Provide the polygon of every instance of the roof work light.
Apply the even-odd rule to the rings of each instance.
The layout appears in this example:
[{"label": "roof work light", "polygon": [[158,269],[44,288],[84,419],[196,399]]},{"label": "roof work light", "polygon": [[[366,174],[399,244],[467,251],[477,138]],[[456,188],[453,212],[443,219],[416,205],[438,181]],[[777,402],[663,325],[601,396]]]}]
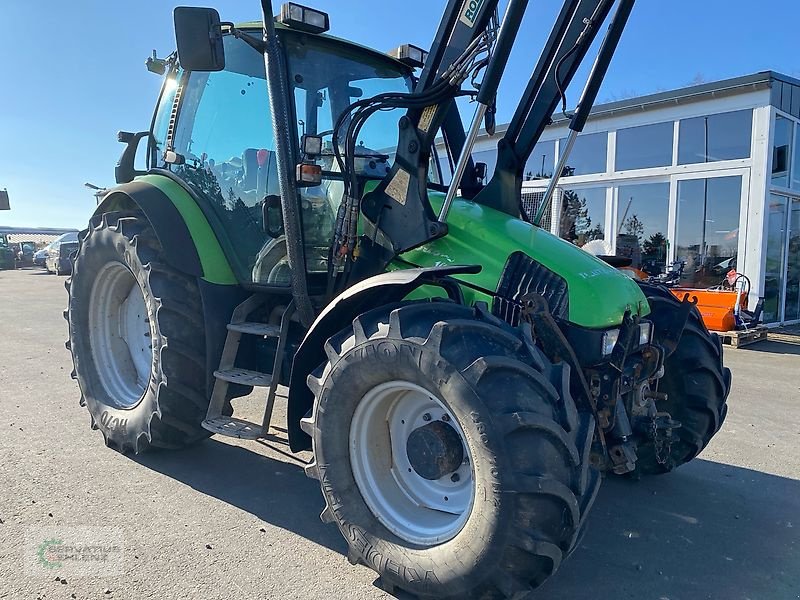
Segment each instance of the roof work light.
[{"label": "roof work light", "polygon": [[289,2],[282,5],[278,22],[292,28],[316,34],[323,33],[329,30],[329,17],[327,13],[312,9],[292,2]]},{"label": "roof work light", "polygon": [[429,53],[416,46],[409,44],[404,44],[390,52],[389,55],[403,63],[413,68],[422,68],[424,65]]}]

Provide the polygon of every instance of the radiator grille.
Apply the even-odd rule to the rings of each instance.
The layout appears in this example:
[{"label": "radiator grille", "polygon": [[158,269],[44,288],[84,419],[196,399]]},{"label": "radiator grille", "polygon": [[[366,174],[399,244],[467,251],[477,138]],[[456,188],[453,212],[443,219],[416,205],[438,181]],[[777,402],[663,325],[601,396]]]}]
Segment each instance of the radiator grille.
[{"label": "radiator grille", "polygon": [[569,308],[568,283],[559,275],[521,252],[516,252],[509,257],[505,267],[495,297],[492,310],[493,314],[514,326],[520,323],[521,307],[520,299],[529,293],[535,293],[542,296],[547,300],[550,311],[556,318],[567,319]]}]

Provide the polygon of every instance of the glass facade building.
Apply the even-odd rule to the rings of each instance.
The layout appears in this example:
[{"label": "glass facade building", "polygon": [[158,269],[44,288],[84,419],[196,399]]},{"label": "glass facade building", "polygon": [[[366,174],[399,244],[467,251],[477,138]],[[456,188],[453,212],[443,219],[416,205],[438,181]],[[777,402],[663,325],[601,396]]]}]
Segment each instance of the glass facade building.
[{"label": "glass facade building", "polygon": [[[576,245],[603,244],[605,252],[632,257],[636,267],[655,275],[678,260],[683,263],[683,286],[705,288],[719,285],[732,268],[751,280],[750,309],[763,297],[766,323],[800,322],[800,81],[774,72],[761,73],[597,106],[569,156],[556,193],[543,225]],[[525,167],[523,198],[540,198],[554,170],[569,131],[565,120],[557,119],[546,130]],[[487,163],[490,177],[495,165],[496,142],[504,130],[500,126],[495,137],[480,136],[474,151],[475,160]]]}]

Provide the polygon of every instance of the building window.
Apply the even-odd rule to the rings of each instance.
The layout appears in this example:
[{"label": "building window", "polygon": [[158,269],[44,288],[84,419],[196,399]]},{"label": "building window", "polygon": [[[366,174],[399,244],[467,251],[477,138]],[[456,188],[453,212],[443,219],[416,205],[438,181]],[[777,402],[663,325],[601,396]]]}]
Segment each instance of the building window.
[{"label": "building window", "polygon": [[644,271],[653,276],[662,273],[666,265],[667,257],[667,241],[670,187],[668,182],[620,186],[618,192],[618,210],[617,255],[630,257],[633,261],[633,266]]},{"label": "building window", "polygon": [[555,141],[549,141],[536,144],[532,153],[526,164],[524,178],[527,181],[543,179],[549,179],[552,177],[555,165]]},{"label": "building window", "polygon": [[792,198],[789,210],[789,231],[787,265],[787,278],[785,308],[785,320],[800,320],[800,199]]},{"label": "building window", "polygon": [[793,150],[793,157],[791,172],[791,188],[795,190],[800,190],[800,131],[798,131],[798,126],[795,126],[796,132]]},{"label": "building window", "polygon": [[605,236],[606,198],[606,187],[592,187],[594,188],[570,189],[564,189],[561,195],[561,203],[559,233],[562,238],[578,246],[583,246],[587,243],[594,240],[603,240]]},{"label": "building window", "polygon": [[765,264],[765,273],[763,317],[765,322],[769,323],[781,321],[782,292],[785,272],[784,268],[787,231],[785,226],[788,197],[771,193],[768,209],[767,222],[767,240]]},{"label": "building window", "polygon": [[739,175],[706,179],[684,180],[678,182],[678,202],[676,259],[685,263],[683,274],[683,283],[691,287],[706,288],[720,283],[729,270],[736,268],[738,248],[742,179]]},{"label": "building window", "polygon": [[[578,136],[570,153],[562,176],[573,176],[606,172],[607,154],[607,132]],[[566,146],[566,137],[560,141],[561,152]]]},{"label": "building window", "polygon": [[773,185],[783,187],[789,187],[789,166],[791,162],[791,153],[792,131],[793,122],[777,114],[775,122],[772,156],[772,166],[771,181]]},{"label": "building window", "polygon": [[615,170],[621,171],[654,167],[670,166],[672,162],[672,155],[674,127],[672,122],[648,125],[617,130]]},{"label": "building window", "polygon": [[681,120],[679,131],[678,160],[679,165],[725,160],[749,158],[752,132],[752,110],[743,110]]},{"label": "building window", "polygon": [[800,320],[800,199],[771,193],[767,216],[768,222],[765,267],[764,307],[763,312],[765,322],[793,321]]}]

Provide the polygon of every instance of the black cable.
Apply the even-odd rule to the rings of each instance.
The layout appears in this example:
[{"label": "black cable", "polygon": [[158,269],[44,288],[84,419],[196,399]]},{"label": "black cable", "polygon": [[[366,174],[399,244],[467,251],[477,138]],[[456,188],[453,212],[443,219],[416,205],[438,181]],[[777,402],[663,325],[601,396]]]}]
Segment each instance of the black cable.
[{"label": "black cable", "polygon": [[567,116],[567,103],[566,92],[563,88],[563,83],[560,76],[560,70],[567,59],[578,50],[580,44],[576,43],[557,63],[554,74],[557,90],[562,100],[562,112],[566,118]]},{"label": "black cable", "polygon": [[[345,190],[343,203],[337,213],[336,233],[333,246],[340,250],[343,237],[348,238],[347,251],[349,255],[353,245],[352,232],[353,228],[352,217],[354,196],[357,192],[358,183],[354,165],[356,156],[358,135],[366,120],[379,110],[389,110],[398,108],[419,109],[438,104],[447,99],[461,95],[467,95],[472,92],[460,92],[453,95],[451,86],[445,81],[440,81],[423,94],[403,93],[388,93],[354,103],[341,114],[334,129],[333,141],[335,158],[343,175]],[[350,120],[345,138],[343,158],[339,141],[341,128],[349,116]]]}]

